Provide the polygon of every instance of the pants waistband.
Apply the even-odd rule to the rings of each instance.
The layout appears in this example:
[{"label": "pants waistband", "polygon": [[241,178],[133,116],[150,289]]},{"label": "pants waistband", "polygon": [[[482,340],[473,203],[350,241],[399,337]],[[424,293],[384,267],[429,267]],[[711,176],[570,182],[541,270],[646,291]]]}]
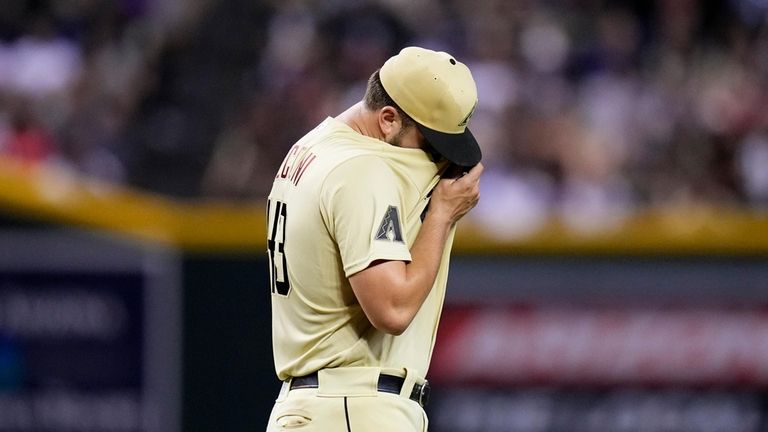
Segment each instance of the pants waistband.
[{"label": "pants waistband", "polygon": [[[398,376],[380,373],[376,385],[376,391],[394,394],[401,394],[406,379]],[[410,394],[406,395],[409,399],[418,403],[423,407],[427,406],[429,399],[431,388],[427,380],[422,383],[414,383]],[[319,388],[320,384],[318,373],[314,373],[299,377],[294,377],[290,379],[289,390],[312,388]]]}]

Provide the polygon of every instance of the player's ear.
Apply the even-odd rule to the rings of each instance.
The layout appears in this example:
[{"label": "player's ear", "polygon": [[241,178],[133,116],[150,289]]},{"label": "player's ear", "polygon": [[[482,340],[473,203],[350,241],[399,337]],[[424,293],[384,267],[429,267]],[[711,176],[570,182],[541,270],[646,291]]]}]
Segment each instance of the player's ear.
[{"label": "player's ear", "polygon": [[385,106],[378,111],[378,123],[384,137],[388,137],[396,135],[399,131],[402,125],[402,121],[396,109],[391,106]]}]

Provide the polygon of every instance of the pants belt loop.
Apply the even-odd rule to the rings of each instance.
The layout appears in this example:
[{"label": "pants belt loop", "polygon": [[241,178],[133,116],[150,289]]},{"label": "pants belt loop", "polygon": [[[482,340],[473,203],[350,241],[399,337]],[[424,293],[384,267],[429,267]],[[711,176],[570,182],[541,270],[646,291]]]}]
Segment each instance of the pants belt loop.
[{"label": "pants belt loop", "polygon": [[419,377],[418,373],[414,370],[406,367],[405,372],[404,382],[399,395],[409,399],[415,385]]},{"label": "pants belt loop", "polygon": [[285,400],[290,390],[290,385],[291,379],[290,379],[283,382],[277,398],[277,401],[281,401]]}]

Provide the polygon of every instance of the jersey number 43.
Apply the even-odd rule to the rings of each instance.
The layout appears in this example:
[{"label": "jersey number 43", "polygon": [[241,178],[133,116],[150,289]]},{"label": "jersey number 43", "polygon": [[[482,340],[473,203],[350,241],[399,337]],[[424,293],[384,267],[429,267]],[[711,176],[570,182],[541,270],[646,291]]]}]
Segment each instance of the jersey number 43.
[{"label": "jersey number 43", "polygon": [[285,236],[287,212],[286,204],[280,201],[273,202],[269,199],[267,207],[268,253],[270,268],[270,272],[271,292],[278,295],[287,296],[290,290],[290,283],[288,279],[288,275],[287,262],[285,254]]}]

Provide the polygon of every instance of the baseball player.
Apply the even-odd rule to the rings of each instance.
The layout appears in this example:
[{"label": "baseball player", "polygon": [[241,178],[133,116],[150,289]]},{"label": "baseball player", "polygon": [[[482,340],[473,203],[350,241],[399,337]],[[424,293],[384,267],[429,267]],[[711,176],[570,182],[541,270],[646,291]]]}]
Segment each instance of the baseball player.
[{"label": "baseball player", "polygon": [[[475,83],[468,68],[449,54],[410,46],[385,62],[370,78],[364,99],[334,118],[329,117],[300,140],[289,151],[278,170],[268,201],[268,253],[270,262],[274,360],[277,376],[283,383],[269,420],[267,432],[290,430],[333,432],[427,431],[427,419],[423,409],[429,395],[427,374],[445,293],[449,258],[456,222],[478,202],[481,152],[467,125],[478,101]],[[460,166],[458,177],[449,178],[444,174]]]}]

